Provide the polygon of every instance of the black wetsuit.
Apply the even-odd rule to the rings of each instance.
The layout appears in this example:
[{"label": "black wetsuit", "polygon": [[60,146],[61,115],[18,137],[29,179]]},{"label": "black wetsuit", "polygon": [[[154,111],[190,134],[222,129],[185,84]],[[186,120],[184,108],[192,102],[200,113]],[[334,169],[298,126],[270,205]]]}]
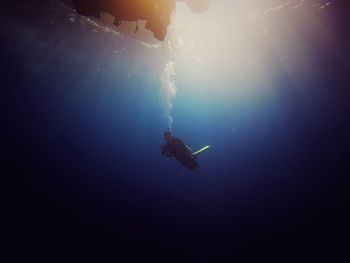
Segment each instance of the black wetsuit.
[{"label": "black wetsuit", "polygon": [[169,141],[162,147],[161,154],[167,157],[175,157],[177,161],[178,161],[184,166],[188,169],[192,171],[196,169],[198,166],[198,164],[195,160],[195,158],[192,154],[191,150],[178,138],[174,137]]}]

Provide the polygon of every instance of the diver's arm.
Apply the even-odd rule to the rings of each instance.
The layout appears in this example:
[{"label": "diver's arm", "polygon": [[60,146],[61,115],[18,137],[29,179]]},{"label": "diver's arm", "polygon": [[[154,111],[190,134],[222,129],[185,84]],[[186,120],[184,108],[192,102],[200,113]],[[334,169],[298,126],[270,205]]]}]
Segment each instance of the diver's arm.
[{"label": "diver's arm", "polygon": [[169,150],[167,146],[163,144],[160,146],[161,150],[161,155],[168,157],[172,156],[171,155]]},{"label": "diver's arm", "polygon": [[161,155],[165,155],[166,149],[165,150],[165,145],[163,144],[160,146],[161,150]]},{"label": "diver's arm", "polygon": [[172,155],[169,150],[167,146],[167,145],[162,144],[161,147],[161,155],[171,158],[169,157],[172,157]]}]

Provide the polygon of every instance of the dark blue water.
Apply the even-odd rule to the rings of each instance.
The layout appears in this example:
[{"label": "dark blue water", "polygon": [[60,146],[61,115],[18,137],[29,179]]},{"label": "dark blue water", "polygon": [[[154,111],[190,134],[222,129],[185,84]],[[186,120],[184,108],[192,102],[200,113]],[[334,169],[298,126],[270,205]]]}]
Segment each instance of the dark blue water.
[{"label": "dark blue water", "polygon": [[[6,198],[11,224],[7,242],[16,250],[28,248],[35,254],[43,249],[51,251],[64,244],[74,249],[81,246],[112,249],[116,254],[145,258],[149,256],[166,260],[221,261],[229,256],[278,253],[284,261],[293,251],[315,253],[330,247],[329,240],[339,240],[343,233],[341,225],[347,202],[346,176],[349,170],[347,95],[347,39],[345,33],[342,7],[335,4],[325,13],[333,42],[327,43],[309,28],[297,27],[303,35],[299,44],[307,50],[311,69],[305,78],[297,79],[290,74],[288,63],[280,61],[272,51],[260,56],[260,62],[270,69],[270,88],[239,93],[230,89],[238,84],[227,77],[212,74],[192,76],[179,62],[175,65],[177,94],[172,100],[173,133],[195,150],[207,145],[212,147],[198,158],[200,169],[191,173],[174,160],[168,160],[160,156],[161,135],[168,125],[162,107],[160,91],[162,73],[165,65],[176,56],[167,49],[153,47],[130,35],[117,35],[90,24],[72,23],[69,19],[72,10],[54,2],[44,5],[30,4],[19,1],[17,5],[7,4],[2,10],[2,94],[1,99],[5,165],[3,174],[15,180],[15,188]],[[223,83],[223,92],[212,85]]]}]

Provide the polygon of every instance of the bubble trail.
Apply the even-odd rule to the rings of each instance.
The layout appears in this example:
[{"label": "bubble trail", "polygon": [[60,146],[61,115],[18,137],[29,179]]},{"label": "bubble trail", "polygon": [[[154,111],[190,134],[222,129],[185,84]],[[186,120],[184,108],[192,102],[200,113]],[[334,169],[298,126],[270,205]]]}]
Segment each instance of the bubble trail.
[{"label": "bubble trail", "polygon": [[169,62],[165,64],[162,74],[161,79],[161,83],[160,94],[162,102],[162,107],[164,116],[167,121],[167,128],[172,129],[173,122],[173,118],[171,115],[171,111],[173,107],[173,100],[176,96],[177,89],[175,84],[174,77],[175,75],[174,64],[173,62]]}]

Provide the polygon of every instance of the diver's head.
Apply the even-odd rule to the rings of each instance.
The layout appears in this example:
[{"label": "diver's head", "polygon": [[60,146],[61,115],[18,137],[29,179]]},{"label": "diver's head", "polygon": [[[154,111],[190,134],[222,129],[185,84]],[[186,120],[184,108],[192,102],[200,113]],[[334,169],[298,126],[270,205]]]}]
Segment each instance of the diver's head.
[{"label": "diver's head", "polygon": [[166,142],[167,140],[167,142],[171,140],[172,138],[172,133],[168,130],[164,132],[164,138]]}]

